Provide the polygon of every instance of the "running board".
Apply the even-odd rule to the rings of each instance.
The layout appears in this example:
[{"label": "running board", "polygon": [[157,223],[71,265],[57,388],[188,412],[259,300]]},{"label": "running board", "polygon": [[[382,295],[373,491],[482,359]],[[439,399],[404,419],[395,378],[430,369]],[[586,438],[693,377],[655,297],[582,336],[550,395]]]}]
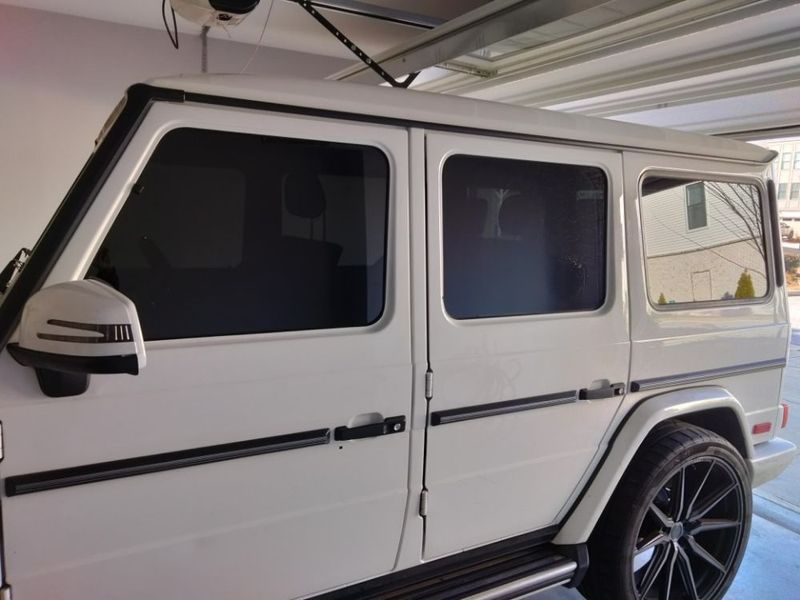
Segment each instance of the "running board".
[{"label": "running board", "polygon": [[588,565],[586,546],[560,547],[534,539],[524,540],[516,539],[452,556],[354,585],[318,596],[313,600],[509,600],[526,597],[534,593],[560,585],[576,586]]}]

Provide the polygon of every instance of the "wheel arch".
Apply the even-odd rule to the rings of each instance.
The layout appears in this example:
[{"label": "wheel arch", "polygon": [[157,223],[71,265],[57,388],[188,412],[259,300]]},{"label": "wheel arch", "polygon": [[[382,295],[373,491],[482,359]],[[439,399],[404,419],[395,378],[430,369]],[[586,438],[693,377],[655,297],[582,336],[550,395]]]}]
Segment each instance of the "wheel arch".
[{"label": "wheel arch", "polygon": [[752,456],[752,449],[746,436],[747,430],[735,411],[730,407],[717,407],[681,415],[680,420],[701,427],[719,435],[731,443],[745,460]]},{"label": "wheel arch", "polygon": [[585,488],[567,515],[553,543],[558,544],[579,544],[587,541],[616,487],[642,443],[655,426],[667,420],[679,419],[707,429],[728,440],[739,452],[749,465],[752,457],[752,447],[745,412],[740,402],[727,390],[718,386],[704,386],[694,388],[675,390],[647,397],[641,400],[629,410],[609,440],[605,454]]}]

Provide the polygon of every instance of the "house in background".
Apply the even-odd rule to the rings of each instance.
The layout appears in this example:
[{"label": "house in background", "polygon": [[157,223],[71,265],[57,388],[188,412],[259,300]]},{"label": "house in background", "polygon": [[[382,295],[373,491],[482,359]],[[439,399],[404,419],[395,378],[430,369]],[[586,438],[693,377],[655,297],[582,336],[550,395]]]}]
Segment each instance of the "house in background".
[{"label": "house in background", "polygon": [[767,294],[766,251],[760,225],[760,206],[757,188],[749,184],[695,181],[661,178],[651,178],[645,181],[642,192],[641,207],[647,265],[646,269],[649,297],[654,304],[666,304],[727,299],[732,297],[757,298]]},{"label": "house in background", "polygon": [[771,166],[771,177],[776,182],[778,206],[781,220],[792,228],[793,238],[800,238],[800,139],[785,139],[783,140],[769,140],[757,143],[760,145],[776,151],[778,155]]}]

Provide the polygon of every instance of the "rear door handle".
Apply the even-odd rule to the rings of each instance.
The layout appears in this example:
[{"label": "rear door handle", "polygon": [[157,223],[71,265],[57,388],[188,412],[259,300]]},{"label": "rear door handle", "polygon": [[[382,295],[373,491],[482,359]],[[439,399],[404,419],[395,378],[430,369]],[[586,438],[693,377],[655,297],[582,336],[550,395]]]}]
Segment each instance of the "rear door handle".
[{"label": "rear door handle", "polygon": [[395,417],[389,417],[380,422],[355,427],[339,426],[334,429],[334,440],[339,441],[360,439],[404,432],[407,424],[405,416],[397,416]]},{"label": "rear door handle", "polygon": [[579,390],[579,399],[584,400],[589,400],[609,398],[621,396],[625,393],[626,386],[625,383],[613,383],[597,388],[592,389],[586,388]]}]

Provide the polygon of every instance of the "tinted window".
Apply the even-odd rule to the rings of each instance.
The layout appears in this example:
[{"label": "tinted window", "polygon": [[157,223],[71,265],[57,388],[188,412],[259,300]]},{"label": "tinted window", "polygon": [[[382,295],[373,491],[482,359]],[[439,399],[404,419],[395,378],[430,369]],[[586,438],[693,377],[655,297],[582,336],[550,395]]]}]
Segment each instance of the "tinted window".
[{"label": "tinted window", "polygon": [[607,181],[604,173],[600,168],[528,161],[458,155],[447,159],[442,175],[444,290],[444,303],[448,314],[459,319],[536,314],[596,309],[605,301]]},{"label": "tinted window", "polygon": [[[663,305],[678,303],[744,299],[762,297],[767,293],[766,252],[762,230],[761,202],[758,187],[749,184],[650,177],[643,182],[641,205],[646,261],[648,293],[652,303]],[[688,231],[683,206],[691,207],[688,200],[699,197],[701,188],[705,207],[706,227],[695,229],[691,227],[692,219],[690,212]]]},{"label": "tinted window", "polygon": [[388,164],[384,155],[373,147],[191,129],[170,131],[160,142],[98,252],[87,276],[101,278],[135,301],[146,339],[151,340],[281,331],[362,326],[377,321],[384,307],[385,246],[388,192]]}]

